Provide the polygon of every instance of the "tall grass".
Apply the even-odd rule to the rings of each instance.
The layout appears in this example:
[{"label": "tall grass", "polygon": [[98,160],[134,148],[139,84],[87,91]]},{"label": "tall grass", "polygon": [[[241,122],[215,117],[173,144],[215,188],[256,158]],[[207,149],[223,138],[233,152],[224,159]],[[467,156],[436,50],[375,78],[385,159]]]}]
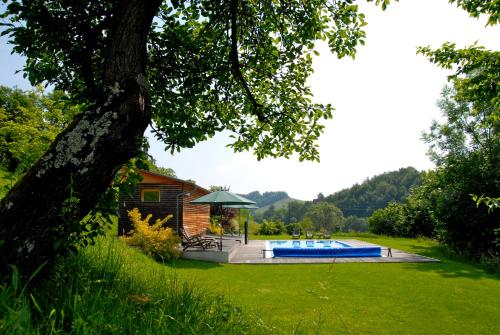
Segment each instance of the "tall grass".
[{"label": "tall grass", "polygon": [[78,255],[59,261],[52,277],[44,284],[31,292],[21,288],[17,275],[13,277],[13,282],[0,287],[0,333],[13,334],[201,334],[252,334],[271,333],[273,329],[268,329],[258,318],[246,315],[223,297],[210,294],[191,282],[180,281],[175,273],[138,252],[126,246],[122,241],[109,237],[99,239],[96,245],[82,250]]}]

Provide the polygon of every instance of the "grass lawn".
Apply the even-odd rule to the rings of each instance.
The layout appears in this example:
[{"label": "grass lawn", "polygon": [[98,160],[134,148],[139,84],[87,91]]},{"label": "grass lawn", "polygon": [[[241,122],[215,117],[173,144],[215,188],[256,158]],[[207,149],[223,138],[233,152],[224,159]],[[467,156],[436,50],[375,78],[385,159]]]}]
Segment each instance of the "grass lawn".
[{"label": "grass lawn", "polygon": [[[88,247],[77,256],[68,259],[51,283],[34,294],[38,302],[43,302],[40,315],[34,311],[32,331],[15,334],[56,334],[67,331],[76,334],[113,334],[117,333],[152,334],[238,334],[242,333],[257,334],[500,334],[500,276],[489,274],[479,266],[447,258],[437,243],[431,240],[405,239],[382,237],[367,234],[335,236],[339,238],[355,238],[377,244],[441,259],[443,263],[363,263],[254,265],[226,264],[184,260],[163,264],[155,261],[116,238],[116,230],[106,238],[101,238],[96,246]],[[29,318],[21,318],[14,312],[6,324],[31,323]],[[233,305],[241,307],[244,317],[227,305],[218,303],[222,294]],[[0,307],[13,305],[6,289],[0,296]],[[0,317],[0,334],[3,322]]]},{"label": "grass lawn", "polygon": [[357,239],[442,259],[443,263],[355,263],[283,265],[250,265],[214,264],[205,262],[181,260],[166,266],[167,271],[175,271],[181,279],[195,281],[215,292],[224,294],[246,310],[261,316],[263,320],[288,333],[297,328],[307,333],[344,334],[500,334],[500,277],[489,274],[479,267],[445,258],[436,242],[428,240],[400,239],[363,235]]}]

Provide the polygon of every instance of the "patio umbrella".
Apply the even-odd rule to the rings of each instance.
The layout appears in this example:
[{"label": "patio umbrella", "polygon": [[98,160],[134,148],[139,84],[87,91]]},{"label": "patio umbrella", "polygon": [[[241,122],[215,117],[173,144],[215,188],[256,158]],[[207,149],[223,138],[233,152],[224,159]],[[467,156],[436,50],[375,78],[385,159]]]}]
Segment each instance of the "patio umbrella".
[{"label": "patio umbrella", "polygon": [[[251,209],[258,209],[259,207],[255,205],[223,205],[224,208]],[[246,218],[244,229],[245,227],[245,234],[244,232],[245,240],[245,244],[248,244],[248,225],[249,217]]]},{"label": "patio umbrella", "polygon": [[[216,191],[196,199],[190,202],[192,204],[203,204],[218,205],[220,210],[221,222],[222,225],[222,206],[227,205],[251,205],[256,203],[253,201],[233,193],[226,191]],[[219,247],[222,251],[222,238],[223,232],[221,228],[220,243]]]}]

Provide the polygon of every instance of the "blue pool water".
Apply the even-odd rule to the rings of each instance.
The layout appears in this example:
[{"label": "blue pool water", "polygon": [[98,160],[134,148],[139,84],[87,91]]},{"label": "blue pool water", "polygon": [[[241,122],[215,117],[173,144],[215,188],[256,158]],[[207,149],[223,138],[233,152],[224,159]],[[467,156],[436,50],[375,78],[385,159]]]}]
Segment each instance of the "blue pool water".
[{"label": "blue pool water", "polygon": [[381,257],[381,247],[356,247],[344,242],[329,240],[282,240],[280,241],[267,241],[266,246],[266,250],[272,250],[270,257]]}]

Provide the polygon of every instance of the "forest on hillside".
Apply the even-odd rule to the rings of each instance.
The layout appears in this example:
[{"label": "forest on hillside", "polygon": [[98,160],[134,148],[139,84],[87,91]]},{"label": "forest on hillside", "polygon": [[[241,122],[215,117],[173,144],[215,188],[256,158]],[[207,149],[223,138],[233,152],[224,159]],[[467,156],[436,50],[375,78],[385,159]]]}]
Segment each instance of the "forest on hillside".
[{"label": "forest on hillside", "polygon": [[313,202],[326,201],[334,204],[341,209],[345,216],[370,217],[376,209],[385,207],[389,202],[403,202],[406,198],[411,188],[422,184],[422,174],[413,167],[406,167],[398,170],[384,173],[365,180],[362,184],[356,184],[351,187],[324,197],[320,194]]},{"label": "forest on hillside", "polygon": [[284,222],[285,224],[297,222],[303,219],[309,207],[313,204],[323,202],[331,203],[340,209],[345,217],[367,218],[376,210],[384,207],[391,202],[403,202],[412,187],[420,185],[422,181],[422,174],[413,167],[409,167],[385,173],[367,179],[360,184],[356,184],[351,187],[332,194],[325,197],[321,192],[315,200],[302,202],[298,201],[292,201],[282,208],[273,207],[273,203],[289,196],[284,192],[265,192],[261,195],[258,191],[255,191],[243,196],[257,202],[257,206],[262,207],[271,204],[265,211],[256,215],[256,220],[260,221],[264,219],[269,220],[279,220]]},{"label": "forest on hillside", "polygon": [[267,206],[276,202],[283,199],[289,198],[289,197],[287,193],[283,191],[271,192],[265,192],[261,194],[259,191],[254,191],[247,194],[239,194],[242,196],[246,198],[256,202],[256,206],[260,208]]}]

